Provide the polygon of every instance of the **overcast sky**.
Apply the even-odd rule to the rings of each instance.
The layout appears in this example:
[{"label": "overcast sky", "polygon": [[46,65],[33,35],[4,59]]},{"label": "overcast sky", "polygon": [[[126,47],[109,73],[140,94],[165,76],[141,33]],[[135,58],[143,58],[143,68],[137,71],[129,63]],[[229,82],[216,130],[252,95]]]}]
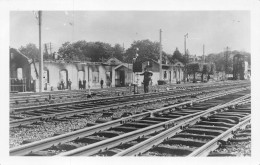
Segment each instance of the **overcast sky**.
[{"label": "overcast sky", "polygon": [[[164,52],[172,54],[177,46],[182,53],[184,50],[184,35],[188,32],[187,47],[189,50],[190,54],[202,55],[202,48],[205,43],[205,54],[222,52],[226,46],[230,47],[233,50],[240,50],[250,52],[250,11],[43,11],[42,22],[42,43],[52,43],[54,51],[57,51],[61,44],[67,41],[73,42],[79,40],[109,42],[112,46],[117,43],[124,45],[126,49],[130,47],[131,43],[135,40],[139,40],[148,39],[152,41],[159,41],[159,29],[162,28],[162,44]],[[33,11],[12,11],[10,14],[10,46],[16,48],[29,43],[34,43],[38,46],[38,26],[36,17]]]}]

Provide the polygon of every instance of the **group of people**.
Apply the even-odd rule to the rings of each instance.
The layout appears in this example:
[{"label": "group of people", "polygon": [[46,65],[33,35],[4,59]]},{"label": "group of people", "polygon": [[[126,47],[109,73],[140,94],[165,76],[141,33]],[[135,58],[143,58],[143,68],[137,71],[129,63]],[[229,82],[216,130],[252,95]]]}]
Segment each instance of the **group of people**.
[{"label": "group of people", "polygon": [[[58,88],[61,90],[65,90],[66,89],[65,84],[65,83],[62,79],[61,81],[58,85]],[[67,86],[70,91],[71,89],[71,85],[72,83],[70,79],[67,81]]]},{"label": "group of people", "polygon": [[79,89],[86,89],[86,80],[83,80],[83,82],[80,78],[79,81]]},{"label": "group of people", "polygon": [[[83,82],[80,78],[79,80],[79,89],[87,89],[86,86],[86,80],[83,80]],[[63,90],[65,90],[65,83],[62,79],[61,81],[58,85],[58,89]],[[72,83],[70,79],[69,79],[67,83],[69,91],[70,89],[71,91],[71,87]],[[101,88],[103,88],[104,82],[102,78],[100,82]]]}]

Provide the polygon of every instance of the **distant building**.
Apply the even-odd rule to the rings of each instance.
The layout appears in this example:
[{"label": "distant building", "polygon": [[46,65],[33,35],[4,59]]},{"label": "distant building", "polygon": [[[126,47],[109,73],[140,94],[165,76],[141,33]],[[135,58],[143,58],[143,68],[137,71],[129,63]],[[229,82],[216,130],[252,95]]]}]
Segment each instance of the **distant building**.
[{"label": "distant building", "polygon": [[[85,86],[86,90],[90,85],[90,88],[100,88],[100,82],[102,78],[104,82],[104,87],[110,87],[127,86],[132,83],[136,83],[140,86],[143,80],[143,76],[138,75],[142,72],[133,73],[133,64],[124,63],[117,59],[113,57],[104,62],[71,61],[69,62],[64,60],[44,61],[43,64],[43,87],[45,91],[56,90],[60,90],[63,83],[65,89],[68,89],[68,83],[70,79],[71,83],[71,90],[80,89],[80,81],[81,83],[85,82]],[[39,62],[35,62],[24,55],[16,49],[10,48],[10,83],[11,91],[25,92],[26,91],[39,91]],[[162,64],[162,70],[163,72],[162,79],[170,83],[175,83],[178,81],[183,81],[183,70],[184,66],[181,62],[177,62],[174,64],[168,64],[168,61],[166,64]],[[142,63],[142,71],[146,68],[153,73],[152,79],[153,85],[157,85],[159,78],[159,62],[152,60],[148,60]]]},{"label": "distant building", "polygon": [[251,69],[249,67],[248,63],[245,59],[245,56],[240,54],[238,54],[233,57],[233,79],[238,80],[242,80],[249,79],[250,77]]},{"label": "distant building", "polygon": [[[183,81],[184,77],[184,64],[180,62],[177,62],[173,64],[162,64],[162,79],[168,82],[169,83],[175,83],[179,81]],[[146,67],[147,71],[149,71],[153,72],[152,80],[153,84],[157,84],[158,80],[160,80],[159,65],[159,64],[157,61],[153,60],[149,60],[142,63],[142,67],[143,71]],[[143,76],[141,79],[141,83],[143,80]]]},{"label": "distant building", "polygon": [[203,56],[191,55],[189,55],[189,63],[196,62],[202,63],[203,61]]}]

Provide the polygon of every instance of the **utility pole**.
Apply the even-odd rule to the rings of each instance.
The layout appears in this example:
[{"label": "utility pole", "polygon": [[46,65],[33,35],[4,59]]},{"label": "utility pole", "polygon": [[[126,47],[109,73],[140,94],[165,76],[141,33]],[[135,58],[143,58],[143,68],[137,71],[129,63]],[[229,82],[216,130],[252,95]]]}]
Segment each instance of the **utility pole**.
[{"label": "utility pole", "polygon": [[184,58],[186,59],[185,66],[184,78],[184,82],[186,82],[186,78],[188,77],[187,74],[187,64],[189,60],[187,53],[186,46],[186,38],[188,38],[188,33],[184,35]]},{"label": "utility pole", "polygon": [[159,70],[160,72],[159,71],[160,75],[159,77],[161,81],[162,79],[162,42],[161,44],[162,40],[162,30],[160,29],[159,33],[160,39],[160,43],[159,50],[160,60],[159,58],[160,62],[160,64],[159,62],[160,66]]},{"label": "utility pole", "polygon": [[43,59],[41,45],[41,32],[42,16],[42,11],[38,11],[38,15],[39,19],[38,17],[39,23],[39,49],[40,53],[39,64],[39,92],[42,92],[43,90],[43,82],[42,84],[43,76]]},{"label": "utility pole", "polygon": [[203,63],[205,63],[205,45],[203,43]]},{"label": "utility pole", "polygon": [[50,43],[50,54],[52,54],[52,46],[50,41],[49,45]]},{"label": "utility pole", "polygon": [[46,54],[50,54],[48,52],[47,44],[45,42],[44,46],[44,49]]},{"label": "utility pole", "polygon": [[226,77],[225,78],[227,79],[228,66],[229,52],[228,54],[229,49],[228,45],[226,48],[225,55],[225,73]]}]

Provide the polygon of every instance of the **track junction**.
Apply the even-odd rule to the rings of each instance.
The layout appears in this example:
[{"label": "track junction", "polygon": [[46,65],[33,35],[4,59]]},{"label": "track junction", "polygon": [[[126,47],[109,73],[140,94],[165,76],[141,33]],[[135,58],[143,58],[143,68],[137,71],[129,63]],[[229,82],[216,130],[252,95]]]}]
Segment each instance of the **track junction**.
[{"label": "track junction", "polygon": [[[82,101],[73,101],[49,105],[30,106],[12,109],[10,113],[11,118],[10,123],[10,155],[45,156],[52,156],[56,155],[71,156],[81,155],[94,156],[185,156],[226,155],[222,153],[216,153],[226,144],[230,144],[228,139],[234,136],[231,134],[237,130],[243,131],[237,137],[244,137],[243,128],[250,128],[251,101],[250,90],[250,84],[247,82],[230,83],[192,86],[186,86],[182,88],[169,88],[167,91],[155,92],[147,94],[129,95]],[[36,132],[41,137],[31,138],[33,135],[32,130],[44,128],[48,132],[53,132],[45,125],[53,125],[58,129],[64,122],[69,124],[72,128],[65,131],[61,128],[44,137],[44,132]],[[11,144],[17,139],[17,132],[24,133],[20,142],[15,144]],[[79,122],[74,121],[81,121],[81,126],[78,126]],[[245,139],[250,140],[250,135]]]}]

